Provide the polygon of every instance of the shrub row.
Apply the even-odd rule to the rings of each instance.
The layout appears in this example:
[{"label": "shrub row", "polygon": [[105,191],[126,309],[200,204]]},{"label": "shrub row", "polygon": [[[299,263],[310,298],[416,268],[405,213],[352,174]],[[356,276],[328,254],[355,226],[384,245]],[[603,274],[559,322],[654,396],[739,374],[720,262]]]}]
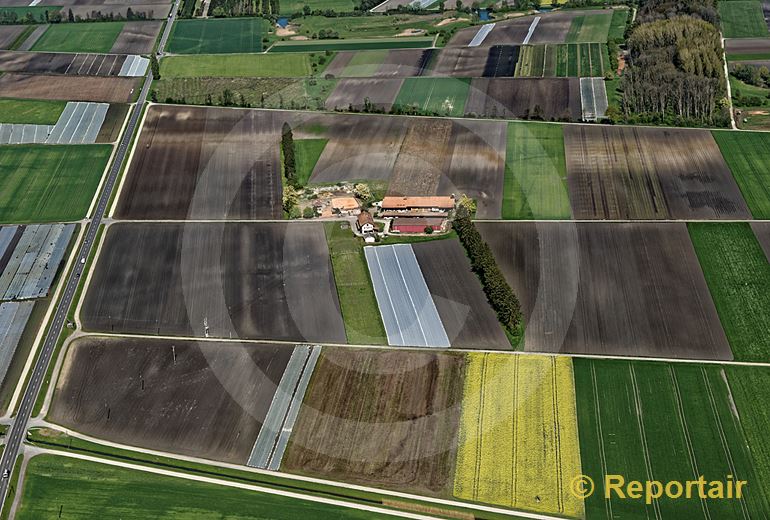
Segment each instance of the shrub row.
[{"label": "shrub row", "polygon": [[453,226],[470,259],[473,271],[479,276],[484,291],[501,324],[513,335],[517,334],[522,319],[520,303],[509,284],[508,284],[499,268],[488,244],[484,241],[469,216],[462,216],[454,220]]}]

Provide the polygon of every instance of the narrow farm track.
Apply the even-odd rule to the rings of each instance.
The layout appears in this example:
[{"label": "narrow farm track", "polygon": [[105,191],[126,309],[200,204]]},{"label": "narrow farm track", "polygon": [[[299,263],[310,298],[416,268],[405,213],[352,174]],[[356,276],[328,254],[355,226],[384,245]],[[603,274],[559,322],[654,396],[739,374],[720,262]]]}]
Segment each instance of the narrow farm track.
[{"label": "narrow farm track", "polygon": [[[593,359],[602,359],[632,361],[651,361],[687,364],[693,364],[759,367],[770,368],[770,362],[763,362],[697,359],[633,356],[596,355],[531,351],[511,351],[453,348],[449,351],[457,352],[492,353],[496,354],[522,356],[545,356]],[[179,340],[189,340],[201,342],[210,341],[214,342],[231,343],[277,344],[296,345],[296,341],[265,340],[259,339],[246,339],[185,336],[138,334],[123,334],[103,332],[88,332],[81,335],[86,336],[95,336]],[[322,342],[323,346],[337,347],[355,349],[373,349],[402,351],[417,350],[429,350],[434,353],[438,350],[434,347],[427,347],[412,346],[408,347],[398,346],[359,344],[335,343]]]},{"label": "narrow farm track", "polygon": [[[58,303],[43,344],[8,435],[5,449],[0,460],[0,472],[11,472],[25,436],[29,420],[52,358],[68,312],[73,302],[85,263],[95,245],[97,233],[108,206],[112,191],[125,161],[130,144],[138,123],[152,83],[151,70],[148,70],[139,96],[133,108],[129,121],[121,139],[99,196],[99,201],[85,237],[78,251],[79,260],[70,272],[64,285],[65,289]],[[179,0],[175,0],[170,17],[160,41],[158,49],[162,53],[174,22]],[[9,479],[1,479],[0,484],[0,511],[4,506],[8,491]]]}]

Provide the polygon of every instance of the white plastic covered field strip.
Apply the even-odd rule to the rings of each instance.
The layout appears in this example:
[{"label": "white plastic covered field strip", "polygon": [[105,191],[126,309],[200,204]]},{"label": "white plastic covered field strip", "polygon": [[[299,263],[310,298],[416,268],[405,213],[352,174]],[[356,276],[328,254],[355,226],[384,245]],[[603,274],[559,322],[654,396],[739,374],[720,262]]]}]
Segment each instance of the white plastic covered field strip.
[{"label": "white plastic covered field strip", "polygon": [[294,348],[275,393],[246,465],[257,468],[277,470],[279,466],[301,404],[311,375],[321,351],[321,346],[298,345]]},{"label": "white plastic covered field strip", "polygon": [[388,246],[370,246],[364,248],[366,258],[380,312],[382,317],[389,344],[395,346],[418,346],[444,348],[450,348],[449,340],[412,248],[408,243]]},{"label": "white plastic covered field strip", "polygon": [[434,3],[436,3],[436,0],[415,0],[409,4],[410,6],[417,7],[421,9],[423,9],[429,6]]},{"label": "white plastic covered field strip", "polygon": [[291,401],[289,409],[269,463],[267,469],[278,471],[281,461],[299,413],[308,385],[321,351],[321,346],[313,346],[300,379]]},{"label": "white plastic covered field strip", "polygon": [[596,110],[594,92],[592,78],[580,78],[580,89],[581,103],[582,119],[586,121],[596,121]]},{"label": "white plastic covered field strip", "polygon": [[47,140],[46,144],[94,144],[109,109],[109,104],[105,103],[79,102],[68,102],[65,108]]},{"label": "white plastic covered field strip", "polygon": [[24,124],[0,124],[0,144],[6,145],[9,144],[41,144],[45,142],[49,134],[52,130],[53,126],[46,125]]},{"label": "white plastic covered field strip", "polygon": [[530,26],[528,30],[528,32],[522,43],[524,45],[528,44],[540,20],[540,16],[536,16],[538,17],[535,17]]},{"label": "white plastic covered field strip", "polygon": [[128,55],[125,60],[118,75],[126,77],[136,77],[143,76],[146,72],[149,61],[148,59],[137,55]]},{"label": "white plastic covered field strip", "polygon": [[10,245],[18,229],[18,226],[4,226],[0,228],[0,257],[4,256],[6,251]]},{"label": "white plastic covered field strip", "polygon": [[0,277],[0,299],[9,300],[34,299],[47,295],[56,272],[61,262],[74,230],[74,224],[56,224],[52,225],[30,225],[25,228]]},{"label": "white plastic covered field strip", "polygon": [[602,119],[606,117],[606,111],[608,107],[608,102],[606,90],[606,84],[602,78],[592,78],[592,88],[594,97],[595,115],[597,119]]},{"label": "white plastic covered field strip", "polygon": [[479,46],[493,29],[495,26],[495,22],[490,24],[486,24],[480,27],[480,28],[468,45],[468,47],[475,47]]},{"label": "white plastic covered field strip", "polygon": [[0,383],[4,380],[14,354],[32,311],[34,306],[34,302],[30,301],[24,302],[8,302],[0,303]]}]

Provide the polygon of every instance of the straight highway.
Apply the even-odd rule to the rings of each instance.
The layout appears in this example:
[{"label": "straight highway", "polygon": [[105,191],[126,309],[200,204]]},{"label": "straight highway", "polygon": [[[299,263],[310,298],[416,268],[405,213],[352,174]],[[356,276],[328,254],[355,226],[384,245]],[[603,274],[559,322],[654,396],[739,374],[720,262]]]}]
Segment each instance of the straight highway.
[{"label": "straight highway", "polygon": [[[7,437],[6,445],[0,460],[0,473],[3,477],[0,481],[0,511],[4,508],[13,467],[21,448],[32,412],[65,322],[68,311],[73,301],[79,281],[85,267],[85,262],[94,247],[97,232],[107,209],[111,194],[126,159],[129,146],[138,124],[152,84],[152,70],[149,66],[140,94],[133,107],[127,127],[121,139],[99,196],[98,203],[89,226],[84,240],[80,247],[74,266],[65,280],[65,289],[60,298],[43,344]],[[179,0],[175,0],[158,46],[158,55],[162,56],[177,12]]]}]

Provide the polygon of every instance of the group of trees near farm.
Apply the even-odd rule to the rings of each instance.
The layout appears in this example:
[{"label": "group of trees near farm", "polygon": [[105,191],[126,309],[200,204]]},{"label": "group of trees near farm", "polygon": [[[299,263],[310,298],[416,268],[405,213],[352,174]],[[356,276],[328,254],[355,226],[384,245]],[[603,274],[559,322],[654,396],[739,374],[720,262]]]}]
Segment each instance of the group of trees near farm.
[{"label": "group of trees near farm", "polygon": [[209,11],[210,15],[216,17],[251,16],[268,16],[277,17],[280,12],[279,0],[211,0]]},{"label": "group of trees near farm", "polygon": [[295,147],[292,129],[288,122],[284,122],[282,127],[281,150],[283,155],[284,175],[288,183],[292,186],[297,187],[298,183],[296,172],[296,162]]},{"label": "group of trees near farm", "polygon": [[628,39],[628,64],[621,80],[623,114],[628,122],[644,122],[697,125],[724,125],[728,119],[721,41],[718,29],[719,18],[713,1],[684,0],[674,4],[660,0],[646,0],[640,7],[637,27],[633,29]]},{"label": "group of trees near farm", "polygon": [[481,281],[483,290],[502,325],[511,336],[517,336],[520,332],[522,317],[520,302],[500,270],[489,246],[484,240],[471,219],[470,214],[461,207],[456,218],[453,223],[453,227],[465,249],[470,260],[472,269],[478,276]]}]

